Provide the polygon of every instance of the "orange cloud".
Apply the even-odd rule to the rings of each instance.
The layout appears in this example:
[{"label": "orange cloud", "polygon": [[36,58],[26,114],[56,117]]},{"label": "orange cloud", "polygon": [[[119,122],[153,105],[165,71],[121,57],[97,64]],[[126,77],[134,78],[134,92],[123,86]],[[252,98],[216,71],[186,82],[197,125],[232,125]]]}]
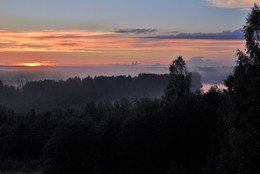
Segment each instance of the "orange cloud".
[{"label": "orange cloud", "polygon": [[0,31],[0,65],[19,65],[32,64],[37,63],[39,65],[79,65],[88,64],[95,65],[121,63],[128,63],[132,61],[145,62],[149,64],[149,62],[158,62],[168,64],[172,58],[172,57],[182,55],[187,58],[199,55],[215,59],[219,59],[226,61],[227,58],[231,59],[234,57],[236,49],[244,49],[245,40],[214,40],[192,39],[168,39],[140,38],[128,37],[119,33],[113,32],[92,31],[78,30],[69,30],[65,31],[61,30],[47,30],[45,31]]},{"label": "orange cloud", "polygon": [[140,38],[134,38],[124,37],[118,33],[110,32],[103,32],[97,31],[93,32],[81,30],[60,31],[54,30],[49,30],[45,31],[18,31],[14,32],[6,31],[1,31],[0,38],[0,51],[3,52],[35,51],[46,52],[77,52],[102,53],[103,51],[124,50],[136,51],[141,50],[159,50],[163,51],[167,50],[186,51],[190,51],[194,52],[205,51],[213,52],[224,51],[229,51],[232,49],[236,50],[237,48],[241,48],[242,45],[244,45],[244,41],[240,40],[216,40],[172,39],[162,39]]}]

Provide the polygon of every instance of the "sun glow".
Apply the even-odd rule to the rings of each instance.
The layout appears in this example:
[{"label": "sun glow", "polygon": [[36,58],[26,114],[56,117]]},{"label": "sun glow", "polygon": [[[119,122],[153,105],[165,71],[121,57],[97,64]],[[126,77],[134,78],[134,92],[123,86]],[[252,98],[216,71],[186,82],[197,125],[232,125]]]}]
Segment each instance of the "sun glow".
[{"label": "sun glow", "polygon": [[[223,40],[201,39],[160,39],[127,37],[117,33],[92,31],[68,30],[67,31],[55,30],[25,31],[16,31],[0,30],[0,57],[6,57],[5,59],[0,58],[0,65],[10,65],[31,67],[52,66],[81,66],[87,64],[112,64],[115,62],[121,64],[128,64],[129,54],[133,57],[139,57],[135,60],[142,63],[140,64],[155,62],[163,63],[170,62],[172,55],[182,55],[190,58],[194,55],[202,55],[210,57],[219,58],[226,62],[226,57],[233,57],[234,55],[235,50],[244,48],[245,40]],[[233,58],[229,59],[233,62]]]},{"label": "sun glow", "polygon": [[46,66],[44,65],[43,64],[38,62],[33,62],[35,63],[22,63],[17,65],[22,66],[26,66],[31,67],[42,66]]}]

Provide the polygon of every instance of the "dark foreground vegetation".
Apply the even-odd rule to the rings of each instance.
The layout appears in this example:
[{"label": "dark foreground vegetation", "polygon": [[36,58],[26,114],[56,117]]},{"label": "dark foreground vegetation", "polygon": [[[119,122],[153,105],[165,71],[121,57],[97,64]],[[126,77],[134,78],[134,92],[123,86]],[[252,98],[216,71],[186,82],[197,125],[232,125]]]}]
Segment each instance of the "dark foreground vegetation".
[{"label": "dark foreground vegetation", "polygon": [[[18,114],[1,106],[0,111],[0,170],[5,171],[16,171],[31,172],[40,171],[44,174],[67,174],[78,173],[101,174],[195,174],[199,173],[216,174],[260,174],[260,92],[259,88],[260,82],[260,61],[259,34],[260,8],[255,5],[248,17],[244,29],[246,41],[246,53],[238,51],[238,60],[233,72],[225,82],[228,89],[221,91],[214,87],[206,93],[190,91],[191,81],[191,74],[187,71],[185,63],[181,56],[174,60],[170,66],[169,80],[162,99],[140,98],[132,100],[125,98],[112,101],[98,102],[90,101],[80,109],[68,109],[39,112],[32,110],[26,114]],[[106,85],[101,87],[105,89]]]}]

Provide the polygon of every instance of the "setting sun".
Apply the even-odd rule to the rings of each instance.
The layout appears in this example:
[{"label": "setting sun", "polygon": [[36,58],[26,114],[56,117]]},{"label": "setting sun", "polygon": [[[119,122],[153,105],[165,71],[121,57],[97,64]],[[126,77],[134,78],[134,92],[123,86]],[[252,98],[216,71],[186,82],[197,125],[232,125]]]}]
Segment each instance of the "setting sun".
[{"label": "setting sun", "polygon": [[22,63],[17,65],[24,66],[32,67],[39,66],[43,66],[43,64],[38,62],[33,62],[35,63]]}]

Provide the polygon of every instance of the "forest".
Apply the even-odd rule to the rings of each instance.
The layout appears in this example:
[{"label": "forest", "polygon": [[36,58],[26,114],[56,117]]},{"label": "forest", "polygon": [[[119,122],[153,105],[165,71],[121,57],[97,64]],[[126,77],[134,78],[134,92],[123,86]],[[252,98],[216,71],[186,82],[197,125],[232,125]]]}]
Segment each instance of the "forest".
[{"label": "forest", "polygon": [[117,76],[119,77],[71,78],[65,81],[57,81],[47,80],[27,83],[20,89],[0,84],[0,152],[0,172],[14,172],[52,174],[82,173],[97,174],[213,174],[260,174],[260,92],[259,88],[260,82],[260,8],[256,4],[246,18],[246,23],[243,27],[246,52],[237,50],[237,63],[231,75],[225,80],[226,90],[221,90],[214,86],[207,92],[200,91],[201,86],[199,74],[189,72],[181,55],[169,65],[169,75],[141,74],[137,77]]},{"label": "forest", "polygon": [[[80,108],[83,105],[91,100],[98,102],[109,100],[114,101],[121,98],[128,98],[131,100],[135,98],[143,98],[147,97],[154,98],[160,98],[164,93],[165,86],[167,85],[169,78],[169,74],[165,74],[161,75],[157,74],[151,74],[143,73],[145,74],[140,74],[136,77],[126,76],[98,76],[93,78],[89,76],[83,79],[78,77],[70,78],[65,81],[61,80],[58,81],[52,80],[28,81],[20,88],[15,88],[14,86],[4,85],[0,80],[0,104],[19,112],[26,112],[33,108],[38,111],[43,111],[55,109]],[[201,81],[201,77],[199,73],[194,72],[191,77],[192,79],[190,90],[195,91],[199,90],[202,86]]]}]

